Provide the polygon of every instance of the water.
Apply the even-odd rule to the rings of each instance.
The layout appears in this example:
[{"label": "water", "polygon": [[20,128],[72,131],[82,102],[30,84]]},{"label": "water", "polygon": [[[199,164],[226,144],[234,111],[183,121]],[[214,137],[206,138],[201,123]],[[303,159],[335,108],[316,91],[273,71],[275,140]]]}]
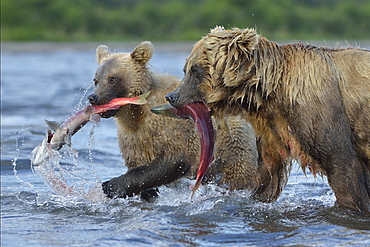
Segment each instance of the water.
[{"label": "water", "polygon": [[[306,177],[298,166],[294,166],[286,188],[275,204],[265,204],[253,202],[242,192],[228,193],[212,185],[202,187],[191,203],[189,185],[194,182],[184,179],[169,187],[163,186],[158,200],[153,203],[146,203],[137,198],[108,200],[100,195],[100,183],[126,172],[118,148],[115,125],[112,119],[105,119],[95,126],[90,122],[72,138],[73,150],[63,149],[59,172],[66,179],[68,184],[78,189],[79,193],[71,195],[54,192],[31,167],[29,156],[34,147],[40,143],[47,128],[43,119],[62,121],[87,103],[86,96],[92,92],[91,82],[96,69],[95,50],[98,44],[50,44],[27,43],[23,44],[3,43],[1,82],[2,89],[1,144],[1,246],[248,246],[370,246],[370,217],[349,210],[334,208],[335,197],[325,178],[313,178],[310,174]],[[182,69],[185,59],[191,48],[192,44],[168,45],[154,44],[157,49],[151,63],[154,71],[182,76]],[[115,50],[131,51],[135,44],[111,44]]]}]

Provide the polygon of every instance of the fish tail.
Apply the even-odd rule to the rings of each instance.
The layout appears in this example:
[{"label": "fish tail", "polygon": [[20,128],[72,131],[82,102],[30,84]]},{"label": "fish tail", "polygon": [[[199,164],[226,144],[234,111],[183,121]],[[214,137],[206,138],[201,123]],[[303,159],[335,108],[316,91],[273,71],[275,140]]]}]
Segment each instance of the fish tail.
[{"label": "fish tail", "polygon": [[196,191],[197,191],[201,184],[201,180],[202,182],[201,178],[200,180],[197,180],[193,188],[192,189],[191,200],[193,200],[194,195]]},{"label": "fish tail", "polygon": [[140,105],[142,104],[146,104],[147,103],[147,99],[146,99],[151,92],[150,90],[149,92],[148,92],[137,97],[136,98],[135,100],[130,103]]}]

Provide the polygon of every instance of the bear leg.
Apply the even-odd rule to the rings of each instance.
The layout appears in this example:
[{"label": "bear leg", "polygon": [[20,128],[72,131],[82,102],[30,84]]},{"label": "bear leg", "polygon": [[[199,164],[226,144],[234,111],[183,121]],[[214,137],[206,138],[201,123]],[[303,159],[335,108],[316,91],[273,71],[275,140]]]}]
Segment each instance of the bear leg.
[{"label": "bear leg", "polygon": [[[178,158],[175,160],[170,157],[158,157],[146,165],[131,169],[125,174],[102,183],[103,191],[109,198],[114,198],[118,197],[122,198],[131,197],[144,191],[161,186],[162,185],[170,183],[184,176],[190,170],[191,164],[186,160],[191,160],[191,158],[183,157]],[[143,197],[146,197],[145,192]]]},{"label": "bear leg", "polygon": [[257,142],[257,146],[259,154],[258,161],[259,165],[258,172],[258,185],[252,195],[253,199],[261,202],[270,203],[276,201],[285,187],[287,183],[290,172],[292,166],[290,161],[286,161],[282,159],[280,154],[275,149],[270,147],[275,147],[275,143],[270,143],[265,140],[258,138]]},{"label": "bear leg", "polygon": [[336,196],[336,206],[342,206],[352,208],[368,214],[370,213],[370,175],[368,170],[366,166],[357,158],[347,162],[348,165],[344,166],[337,167],[330,171],[327,175],[329,184],[332,188]]},{"label": "bear leg", "polygon": [[298,140],[302,150],[316,161],[320,166],[324,174],[328,177],[328,181],[335,194],[337,200],[336,204],[351,208],[366,213],[370,213],[370,189],[369,170],[367,167],[367,162],[362,159],[354,142],[352,125],[344,106],[339,89],[333,81],[331,85],[329,79],[327,88],[322,88],[318,99],[315,103],[315,108],[312,104],[298,105],[287,114],[290,133]]}]

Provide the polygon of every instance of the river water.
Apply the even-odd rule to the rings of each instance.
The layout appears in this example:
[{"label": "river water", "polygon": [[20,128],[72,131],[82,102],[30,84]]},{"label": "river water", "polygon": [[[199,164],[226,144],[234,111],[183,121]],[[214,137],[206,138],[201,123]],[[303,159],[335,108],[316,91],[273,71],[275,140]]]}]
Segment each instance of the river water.
[{"label": "river water", "polygon": [[[98,124],[89,123],[72,138],[72,150],[67,148],[61,150],[62,156],[57,170],[80,194],[64,195],[44,181],[32,167],[29,159],[31,151],[40,143],[47,128],[44,119],[62,122],[73,113],[87,104],[86,96],[93,92],[92,81],[97,65],[95,59],[96,43],[72,44],[48,43],[3,43],[1,59],[1,237],[1,246],[251,246],[370,246],[370,217],[349,210],[334,208],[335,197],[325,178],[314,178],[310,173],[306,175],[294,164],[286,189],[274,204],[257,203],[247,198],[247,194],[242,191],[228,193],[213,185],[203,186],[191,202],[189,186],[193,181],[183,179],[171,186],[161,186],[159,199],[152,203],[143,202],[138,198],[108,200],[102,196],[100,186],[102,182],[122,174],[126,171],[118,149],[115,125],[113,119],[104,119]],[[151,63],[153,71],[182,76],[182,68],[186,57],[192,48],[191,44],[155,44],[156,51]],[[118,51],[131,51],[136,44],[125,44],[111,43],[112,49]]]}]

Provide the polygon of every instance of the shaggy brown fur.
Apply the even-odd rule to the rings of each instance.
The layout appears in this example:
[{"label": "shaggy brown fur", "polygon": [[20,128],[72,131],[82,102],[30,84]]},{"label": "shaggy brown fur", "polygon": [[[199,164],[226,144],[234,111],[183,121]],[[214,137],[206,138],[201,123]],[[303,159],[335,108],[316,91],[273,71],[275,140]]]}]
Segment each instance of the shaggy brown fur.
[{"label": "shaggy brown fur", "polygon": [[[163,184],[169,183],[187,174],[194,175],[199,161],[199,139],[192,121],[175,119],[153,114],[149,108],[165,103],[164,95],[177,87],[179,83],[178,77],[154,73],[147,67],[153,53],[153,48],[151,42],[143,42],[136,47],[132,53],[115,53],[109,52],[107,46],[98,46],[97,51],[97,58],[99,65],[94,79],[95,85],[95,93],[89,96],[91,104],[103,104],[117,97],[133,97],[151,91],[148,97],[148,103],[142,106],[132,105],[123,106],[117,111],[111,111],[102,116],[109,117],[114,116],[118,127],[118,138],[122,156],[128,169],[127,173],[119,177],[103,183],[103,190],[110,197],[126,197]],[[217,183],[225,185],[228,189],[252,189],[256,186],[257,152],[254,132],[249,124],[240,117],[235,116],[226,119],[231,132],[217,125],[218,131],[215,156],[217,160],[213,170],[208,173],[210,180],[218,178]]]},{"label": "shaggy brown fur", "polygon": [[[217,27],[197,43],[188,58],[185,67],[185,77],[181,86],[168,99],[176,108],[191,102],[201,94],[215,115],[222,117],[231,114],[242,114],[251,122],[260,141],[259,148],[266,172],[261,174],[261,182],[267,179],[268,174],[279,177],[286,175],[285,168],[291,159],[299,161],[304,170],[307,166],[314,174],[318,172],[327,176],[330,185],[335,193],[338,204],[370,214],[370,51],[352,48],[342,49],[330,49],[299,43],[280,46],[259,35],[252,29],[239,29],[225,30],[221,27]],[[201,75],[195,83],[194,74]],[[185,88],[192,88],[191,92]]]}]

